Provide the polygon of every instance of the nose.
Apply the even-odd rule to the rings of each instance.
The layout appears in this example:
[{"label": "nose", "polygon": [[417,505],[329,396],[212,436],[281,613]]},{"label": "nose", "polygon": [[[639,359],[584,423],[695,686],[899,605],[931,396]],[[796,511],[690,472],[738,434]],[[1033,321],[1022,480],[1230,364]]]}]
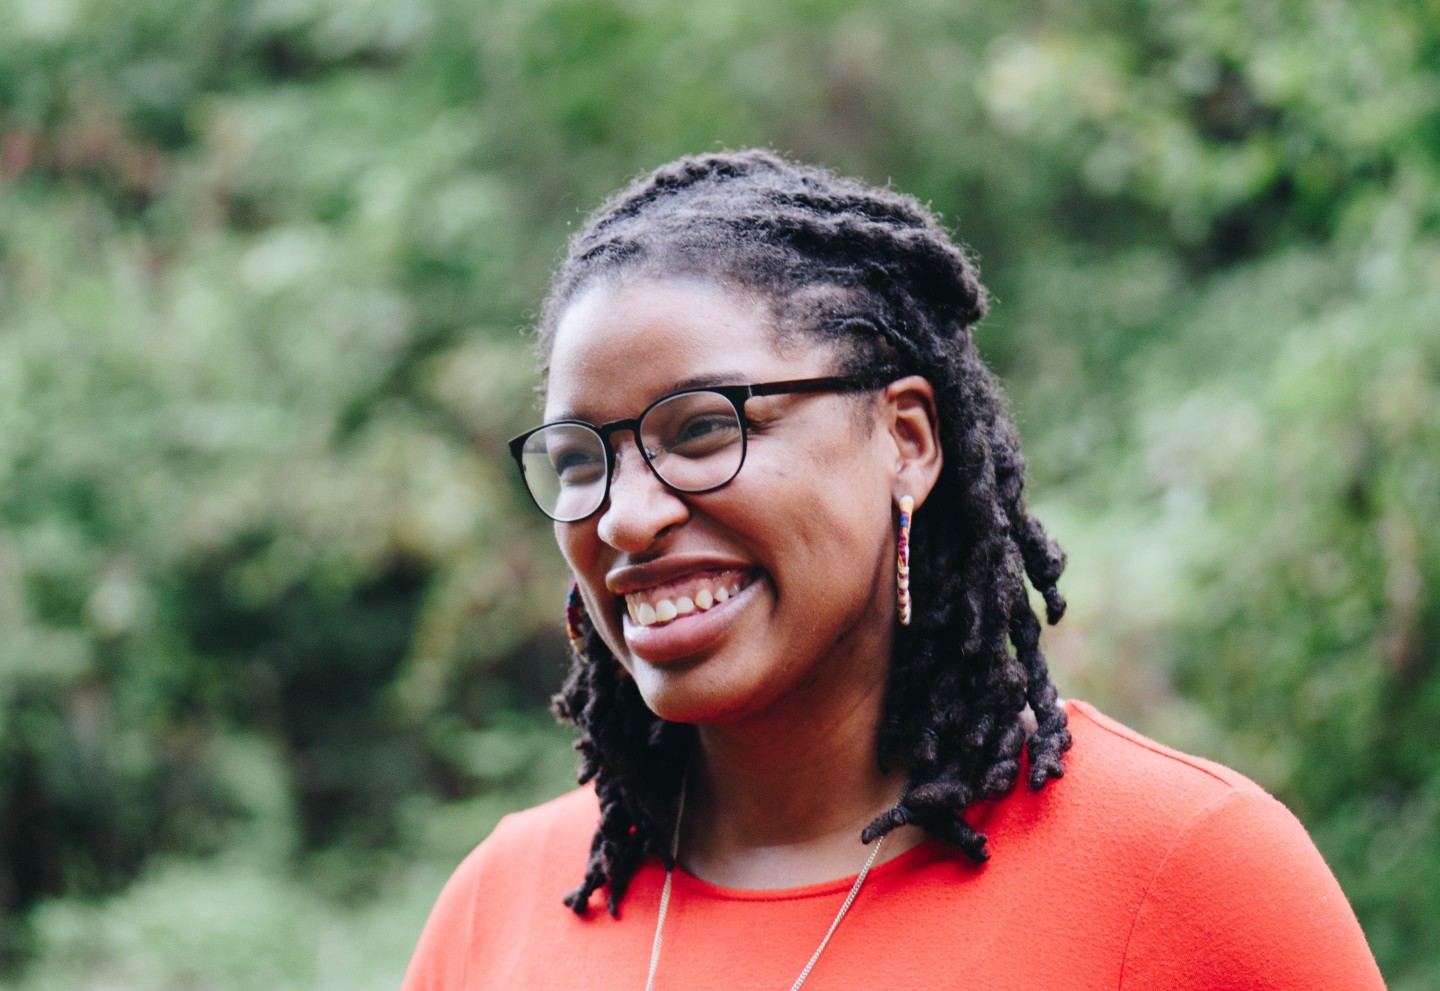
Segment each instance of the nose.
[{"label": "nose", "polygon": [[646,550],[663,531],[689,517],[689,508],[682,498],[663,484],[645,463],[633,439],[620,440],[617,436],[615,443],[615,464],[609,490],[607,505],[603,507],[598,523],[598,534],[603,541],[619,551],[632,554]]}]

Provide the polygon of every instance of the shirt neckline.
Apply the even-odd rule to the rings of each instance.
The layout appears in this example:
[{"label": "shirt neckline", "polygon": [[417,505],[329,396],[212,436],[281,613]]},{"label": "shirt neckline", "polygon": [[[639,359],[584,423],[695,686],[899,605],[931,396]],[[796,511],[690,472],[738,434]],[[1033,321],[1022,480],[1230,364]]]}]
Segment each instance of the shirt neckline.
[{"label": "shirt neckline", "polygon": [[[674,883],[693,895],[721,900],[742,901],[784,901],[823,897],[850,890],[859,872],[840,878],[796,887],[767,889],[745,889],[722,886],[701,879],[677,864],[674,876]],[[958,853],[942,841],[931,837],[927,837],[914,847],[872,868],[867,878],[867,885],[904,870],[916,869]]]}]

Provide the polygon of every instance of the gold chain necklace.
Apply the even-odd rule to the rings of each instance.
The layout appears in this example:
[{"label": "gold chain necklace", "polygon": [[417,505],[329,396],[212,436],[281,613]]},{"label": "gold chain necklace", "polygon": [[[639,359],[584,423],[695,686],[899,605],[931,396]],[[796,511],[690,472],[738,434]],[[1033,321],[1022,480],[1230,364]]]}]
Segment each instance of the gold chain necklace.
[{"label": "gold chain necklace", "polygon": [[[675,823],[670,852],[670,864],[667,868],[661,899],[645,991],[653,991],[661,950],[664,925],[671,893],[674,867],[678,856],[681,822],[684,812],[688,776],[682,780],[679,796]],[[876,842],[831,925],[817,948],[792,986],[790,991],[799,991],[853,903],[879,854],[885,838],[881,836]]]}]

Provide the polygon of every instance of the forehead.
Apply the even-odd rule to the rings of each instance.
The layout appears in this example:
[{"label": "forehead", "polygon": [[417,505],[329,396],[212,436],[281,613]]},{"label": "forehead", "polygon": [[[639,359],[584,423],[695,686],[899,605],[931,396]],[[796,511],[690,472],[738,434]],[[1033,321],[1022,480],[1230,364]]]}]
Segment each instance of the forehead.
[{"label": "forehead", "polygon": [[574,417],[598,422],[633,415],[664,394],[691,386],[804,377],[828,372],[827,356],[820,347],[802,343],[779,344],[769,308],[753,296],[709,282],[686,280],[643,280],[593,286],[580,295],[560,314],[550,355],[545,414],[546,420]]}]

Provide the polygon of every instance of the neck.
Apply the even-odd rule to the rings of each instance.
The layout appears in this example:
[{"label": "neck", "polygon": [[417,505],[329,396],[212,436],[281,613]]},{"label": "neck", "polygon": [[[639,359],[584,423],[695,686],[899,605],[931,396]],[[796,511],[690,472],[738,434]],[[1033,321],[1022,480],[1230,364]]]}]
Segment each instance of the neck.
[{"label": "neck", "polygon": [[[877,737],[883,710],[884,685],[882,676],[863,686],[849,685],[841,700],[807,697],[803,711],[772,712],[741,722],[699,727],[696,765],[691,771],[680,858],[689,871],[713,883],[739,888],[777,888],[824,882],[856,873],[866,857],[866,848],[858,841],[861,829],[899,799],[907,776],[902,766],[882,772],[877,759]],[[881,859],[889,859],[923,840],[920,830],[906,827],[888,840]]]}]

